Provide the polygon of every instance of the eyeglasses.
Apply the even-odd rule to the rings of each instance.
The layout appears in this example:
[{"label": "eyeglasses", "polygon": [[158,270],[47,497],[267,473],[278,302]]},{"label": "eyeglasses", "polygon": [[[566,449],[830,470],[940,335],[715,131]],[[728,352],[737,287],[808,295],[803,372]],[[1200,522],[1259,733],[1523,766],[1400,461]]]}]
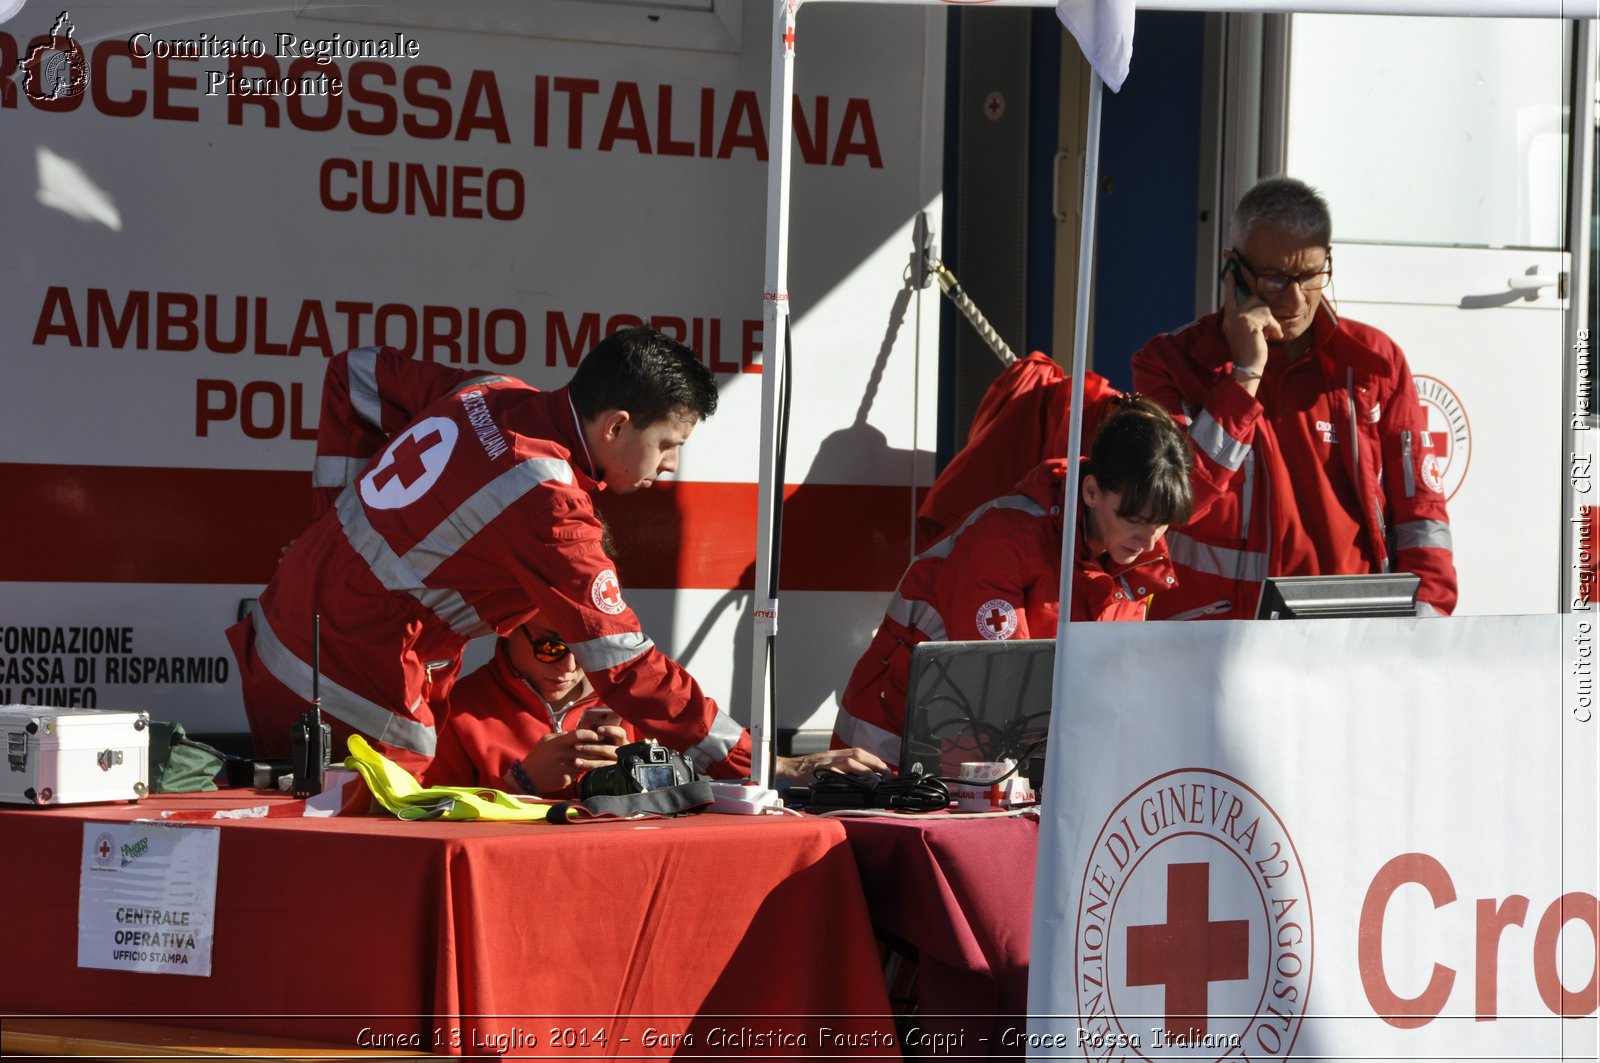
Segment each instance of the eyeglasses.
[{"label": "eyeglasses", "polygon": [[1238,263],[1254,277],[1258,294],[1270,297],[1285,292],[1291,283],[1297,284],[1304,291],[1313,291],[1325,288],[1331,280],[1332,266],[1330,251],[1327,256],[1324,267],[1319,271],[1297,274],[1263,273],[1253,267],[1236,247],[1230,250]]},{"label": "eyeglasses", "polygon": [[561,660],[571,651],[569,646],[559,638],[545,637],[535,638],[524,629],[519,629],[528,641],[536,659],[545,663],[553,663]]}]

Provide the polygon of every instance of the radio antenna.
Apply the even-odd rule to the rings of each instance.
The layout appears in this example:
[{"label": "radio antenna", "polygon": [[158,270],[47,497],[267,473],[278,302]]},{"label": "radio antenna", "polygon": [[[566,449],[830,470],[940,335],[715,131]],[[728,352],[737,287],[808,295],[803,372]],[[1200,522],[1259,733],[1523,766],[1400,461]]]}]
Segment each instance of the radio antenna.
[{"label": "radio antenna", "polygon": [[314,613],[313,622],[313,652],[312,701],[313,723],[321,724],[320,673],[320,613]]},{"label": "radio antenna", "polygon": [[311,709],[301,716],[291,734],[294,778],[292,793],[295,797],[303,799],[321,794],[324,784],[324,774],[329,762],[331,740],[329,730],[322,717],[320,691],[320,613],[313,613],[313,628]]}]

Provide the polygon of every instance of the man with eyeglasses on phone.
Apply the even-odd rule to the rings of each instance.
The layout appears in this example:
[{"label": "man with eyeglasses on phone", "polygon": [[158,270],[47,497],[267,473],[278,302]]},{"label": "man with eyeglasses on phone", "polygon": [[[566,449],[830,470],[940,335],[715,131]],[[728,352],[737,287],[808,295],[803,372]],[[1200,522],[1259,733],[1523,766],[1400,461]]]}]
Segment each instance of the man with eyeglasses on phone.
[{"label": "man with eyeglasses on phone", "polygon": [[1195,456],[1193,513],[1188,524],[1167,534],[1179,587],[1156,598],[1151,619],[1250,618],[1254,616],[1266,576],[1407,571],[1419,576],[1418,614],[1449,615],[1457,602],[1457,583],[1438,455],[1403,352],[1384,332],[1337,315],[1327,295],[1333,273],[1330,208],[1317,190],[1292,177],[1268,177],[1241,197],[1230,227],[1231,246],[1223,255],[1222,308],[1147,344],[1133,358],[1133,388],[1161,402],[1187,429]]}]

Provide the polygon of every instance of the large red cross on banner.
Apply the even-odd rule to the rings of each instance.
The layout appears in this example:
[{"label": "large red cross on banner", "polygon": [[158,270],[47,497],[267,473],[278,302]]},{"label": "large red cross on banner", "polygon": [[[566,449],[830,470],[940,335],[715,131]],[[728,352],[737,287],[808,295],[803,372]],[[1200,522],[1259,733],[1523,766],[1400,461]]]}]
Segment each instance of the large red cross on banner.
[{"label": "large red cross on banner", "polygon": [[408,488],[425,474],[427,470],[422,456],[443,440],[441,433],[435,428],[428,435],[420,437],[407,437],[399,442],[393,452],[391,463],[373,474],[372,481],[374,488],[381,490],[394,478],[399,477],[404,488]]},{"label": "large red cross on banner", "polygon": [[1206,1033],[1209,1014],[1209,982],[1248,978],[1249,972],[1249,920],[1210,921],[1209,914],[1209,863],[1169,864],[1167,890],[1167,923],[1129,927],[1127,933],[1127,983],[1131,986],[1161,985],[1165,987],[1165,1028],[1172,1036],[1195,1037]]}]

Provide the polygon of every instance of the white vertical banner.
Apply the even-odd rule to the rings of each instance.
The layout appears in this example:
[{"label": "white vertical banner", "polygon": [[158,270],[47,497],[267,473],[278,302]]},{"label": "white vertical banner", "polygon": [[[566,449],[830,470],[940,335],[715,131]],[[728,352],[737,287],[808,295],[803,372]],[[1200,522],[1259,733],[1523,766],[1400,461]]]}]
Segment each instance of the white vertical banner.
[{"label": "white vertical banner", "polygon": [[130,823],[84,823],[78,925],[78,966],[149,973],[210,976],[211,968],[220,831],[215,827],[183,827],[145,821]]},{"label": "white vertical banner", "polygon": [[1570,617],[1540,616],[1075,626],[1063,645],[1050,745],[1033,927],[1029,1040],[1031,1054],[1090,1059],[1595,1059],[1597,994],[1596,723],[1563,696],[1563,677],[1578,661]]}]

